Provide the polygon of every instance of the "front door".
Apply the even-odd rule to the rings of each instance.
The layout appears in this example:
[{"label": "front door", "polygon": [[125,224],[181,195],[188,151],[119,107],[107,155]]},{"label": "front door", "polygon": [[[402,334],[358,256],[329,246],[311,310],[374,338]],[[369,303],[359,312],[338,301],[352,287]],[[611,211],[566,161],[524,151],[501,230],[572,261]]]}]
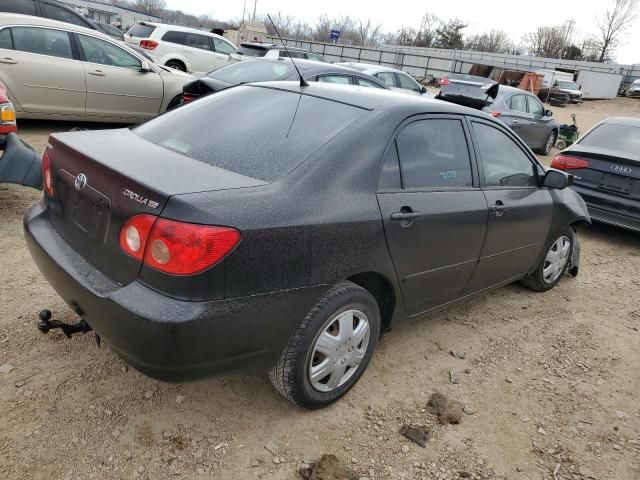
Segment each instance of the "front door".
[{"label": "front door", "polygon": [[532,118],[533,125],[532,126],[532,135],[534,143],[530,144],[538,148],[543,147],[547,137],[550,132],[549,127],[552,117],[546,116],[544,107],[538,99],[532,95],[527,95],[528,111]]},{"label": "front door", "polygon": [[515,94],[506,103],[509,108],[509,110],[502,113],[499,117],[501,121],[507,125],[529,146],[535,146],[535,138],[533,134],[533,127],[535,124],[531,115],[528,113],[526,95],[524,94]]},{"label": "front door", "polygon": [[222,67],[232,62],[230,54],[235,52],[235,48],[233,45],[226,41],[216,37],[210,37],[213,45],[214,55],[215,56],[214,61],[215,62],[214,69]]},{"label": "front door", "polygon": [[460,296],[477,263],[485,236],[488,212],[484,196],[478,185],[476,172],[467,142],[469,134],[462,118],[455,116],[424,117],[405,125],[388,148],[383,169],[383,180],[390,178],[389,172],[399,168],[402,176],[396,183],[384,181],[377,195],[383,219],[388,245],[401,286],[406,312],[410,315],[415,315],[456,299]]},{"label": "front door", "polygon": [[87,117],[118,119],[133,121],[140,121],[158,114],[163,100],[163,81],[155,71],[141,72],[141,60],[113,43],[87,35],[77,34],[78,45],[85,61],[82,62],[87,91],[86,108]]},{"label": "front door", "polygon": [[5,39],[0,50],[0,69],[3,81],[25,112],[64,115],[76,118],[84,117],[85,111],[85,103],[86,93],[83,69],[80,61],[74,58],[70,35],[63,30],[35,27],[11,27],[11,37],[7,40],[8,28],[1,30]]},{"label": "front door", "polygon": [[471,123],[483,173],[483,190],[489,209],[489,219],[486,237],[477,268],[465,292],[470,293],[521,277],[534,266],[542,250],[550,228],[553,204],[551,196],[547,189],[539,187],[539,174],[540,168],[528,153],[510,133],[501,127],[475,119]]}]

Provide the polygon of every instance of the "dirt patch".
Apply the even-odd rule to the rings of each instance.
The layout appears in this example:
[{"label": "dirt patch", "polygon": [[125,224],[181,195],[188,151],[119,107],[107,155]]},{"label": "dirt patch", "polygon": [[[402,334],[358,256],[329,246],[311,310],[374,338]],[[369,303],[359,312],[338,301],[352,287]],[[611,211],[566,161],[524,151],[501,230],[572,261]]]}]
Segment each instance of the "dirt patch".
[{"label": "dirt patch", "polygon": [[443,425],[454,424],[458,424],[461,422],[463,415],[463,405],[459,402],[448,399],[446,396],[438,392],[436,392],[431,395],[427,405],[427,411],[433,415],[437,416],[439,422]]},{"label": "dirt patch", "polygon": [[408,425],[404,424],[400,429],[400,433],[408,439],[422,447],[426,447],[426,445],[430,435],[430,432],[428,428],[421,425]]},{"label": "dirt patch", "polygon": [[341,463],[335,455],[324,454],[317,463],[301,468],[299,472],[300,477],[305,480],[359,480],[359,475],[350,469],[341,464]]},{"label": "dirt patch", "polygon": [[[319,412],[300,411],[276,394],[265,376],[232,376],[183,384],[167,384],[151,380],[125,365],[106,345],[98,349],[91,334],[71,339],[41,335],[34,326],[40,309],[51,308],[56,319],[75,321],[75,314],[64,304],[34,266],[22,238],[22,215],[27,206],[41,199],[41,193],[21,187],[0,185],[0,365],[10,364],[14,369],[0,375],[0,479],[79,479],[292,480],[302,464],[331,453],[361,477],[372,479],[551,479],[558,464],[558,478],[576,480],[586,479],[633,480],[640,478],[640,321],[638,301],[640,294],[640,235],[601,225],[578,231],[583,246],[580,276],[564,278],[555,289],[540,295],[514,285],[478,296],[472,300],[397,327],[383,338],[364,377],[341,402]],[[587,102],[581,107],[552,108],[560,121],[570,121],[570,113],[576,113],[581,131],[607,116],[640,116],[640,99],[618,99],[608,102]],[[440,425],[424,403],[435,390],[464,404],[467,413],[460,425]],[[42,151],[49,131],[71,129],[69,124],[48,122],[19,122],[23,138]],[[423,425],[432,433],[424,448],[409,442],[398,431],[404,425]],[[276,455],[264,448],[269,441],[277,445]],[[449,352],[465,352],[463,360]],[[169,440],[172,435],[182,438],[177,444]],[[459,383],[450,383],[450,371]]]}]

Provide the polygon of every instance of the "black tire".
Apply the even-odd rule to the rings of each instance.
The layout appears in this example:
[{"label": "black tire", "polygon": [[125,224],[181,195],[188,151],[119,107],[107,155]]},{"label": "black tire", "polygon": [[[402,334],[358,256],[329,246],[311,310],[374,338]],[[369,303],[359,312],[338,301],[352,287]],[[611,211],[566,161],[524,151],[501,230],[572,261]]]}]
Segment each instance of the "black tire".
[{"label": "black tire", "polygon": [[545,139],[543,146],[539,150],[540,155],[548,156],[556,142],[558,134],[557,131],[553,130],[549,134]]},{"label": "black tire", "polygon": [[182,95],[177,95],[171,100],[167,106],[167,107],[166,111],[169,111],[181,105],[182,101]]},{"label": "black tire", "polygon": [[181,61],[175,60],[170,60],[165,63],[166,67],[186,72],[186,67]]},{"label": "black tire", "polygon": [[[553,236],[549,242],[545,245],[544,256],[541,260],[533,273],[520,281],[523,285],[531,290],[538,292],[544,292],[550,290],[560,281],[570,264],[576,240],[576,234],[572,227],[567,227],[557,234]],[[547,255],[554,246],[556,242],[563,237],[568,238],[570,243],[569,252],[559,275],[551,281],[544,280],[544,270],[547,263]]]},{"label": "black tire", "polygon": [[[295,330],[277,363],[269,373],[270,379],[277,391],[290,401],[306,409],[316,409],[326,406],[342,397],[353,387],[366,369],[376,348],[380,332],[381,320],[377,302],[367,290],[351,282],[344,281],[334,286],[326,292],[309,312]],[[369,325],[369,334],[368,343],[361,361],[355,370],[345,383],[337,386],[329,391],[320,391],[312,385],[308,371],[312,361],[316,361],[315,356],[312,358],[317,339],[332,325],[339,314],[352,309],[357,310],[365,315]]]}]

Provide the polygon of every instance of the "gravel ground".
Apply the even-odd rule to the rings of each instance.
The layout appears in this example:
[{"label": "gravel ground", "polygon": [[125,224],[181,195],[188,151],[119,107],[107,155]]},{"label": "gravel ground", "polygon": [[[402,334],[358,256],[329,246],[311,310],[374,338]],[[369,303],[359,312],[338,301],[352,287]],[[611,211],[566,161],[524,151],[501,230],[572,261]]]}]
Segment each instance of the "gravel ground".
[{"label": "gravel ground", "polygon": [[[433,315],[401,325],[383,338],[369,368],[357,386],[342,401],[321,411],[307,413],[278,397],[265,376],[239,376],[203,380],[186,384],[167,384],[151,380],[129,368],[107,347],[97,348],[91,334],[68,340],[60,333],[44,336],[35,329],[37,312],[49,307],[57,318],[73,322],[74,316],[38,272],[25,247],[21,227],[22,211],[42,194],[22,187],[0,185],[0,479],[294,479],[299,467],[329,452],[364,479],[454,479],[459,478],[550,479],[626,479],[640,479],[640,276],[640,235],[601,225],[579,231],[583,247],[583,261],[578,279],[567,277],[553,290],[539,295],[514,284]],[[554,110],[563,122],[575,111],[582,131],[597,121],[610,115],[640,115],[640,100],[619,99]],[[466,406],[460,424],[441,426],[426,404],[436,390]],[[21,136],[41,151],[49,132],[73,127],[69,123],[25,122],[20,122]],[[429,432],[425,448],[411,442],[398,432],[404,424],[423,425]],[[464,353],[462,360],[451,354]]]}]

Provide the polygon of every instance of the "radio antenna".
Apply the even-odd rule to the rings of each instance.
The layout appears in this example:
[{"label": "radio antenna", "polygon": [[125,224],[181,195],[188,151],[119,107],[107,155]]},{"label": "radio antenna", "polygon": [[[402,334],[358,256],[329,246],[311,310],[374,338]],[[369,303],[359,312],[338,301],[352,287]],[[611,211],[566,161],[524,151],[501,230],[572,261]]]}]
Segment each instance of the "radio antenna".
[{"label": "radio antenna", "polygon": [[287,46],[281,37],[275,24],[269,14],[267,14],[267,18],[268,18],[278,38],[282,44],[287,54],[291,61],[299,76],[300,84],[301,87],[310,86],[305,80],[302,75],[288,49]]}]

